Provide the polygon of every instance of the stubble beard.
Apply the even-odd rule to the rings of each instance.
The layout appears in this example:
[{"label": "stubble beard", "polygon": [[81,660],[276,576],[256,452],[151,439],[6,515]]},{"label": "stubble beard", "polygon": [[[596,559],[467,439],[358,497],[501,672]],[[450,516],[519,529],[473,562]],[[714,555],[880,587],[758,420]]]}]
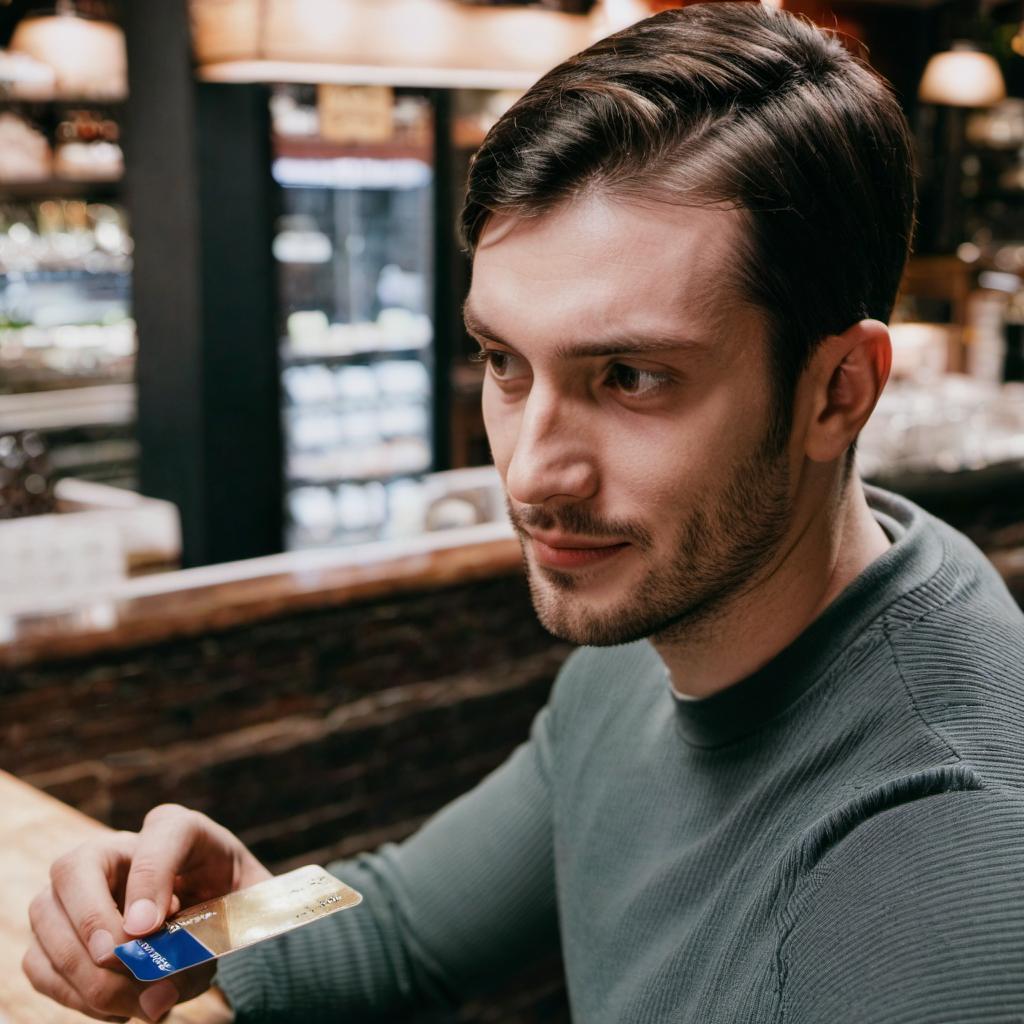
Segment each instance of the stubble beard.
[{"label": "stubble beard", "polygon": [[642,580],[611,607],[596,610],[587,605],[586,581],[571,574],[531,564],[527,539],[519,529],[529,588],[536,613],[545,629],[555,636],[578,645],[603,647],[629,643],[645,638],[664,643],[679,643],[707,633],[738,596],[754,585],[779,550],[789,528],[792,514],[788,469],[784,452],[770,435],[753,454],[736,465],[724,489],[694,506],[680,524],[671,552],[664,559],[654,550],[651,534],[634,524],[597,524],[585,510],[569,506],[553,514],[537,509],[511,514],[514,524],[549,530],[557,526],[568,532],[594,537],[625,537],[634,544],[624,557],[647,559],[648,569]]}]

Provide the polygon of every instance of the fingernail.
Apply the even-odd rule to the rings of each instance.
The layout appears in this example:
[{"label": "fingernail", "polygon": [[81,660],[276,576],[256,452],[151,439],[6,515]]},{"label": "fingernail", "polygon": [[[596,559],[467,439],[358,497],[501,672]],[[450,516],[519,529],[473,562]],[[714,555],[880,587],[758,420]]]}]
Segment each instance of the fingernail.
[{"label": "fingernail", "polygon": [[90,954],[95,962],[99,963],[105,959],[113,952],[114,944],[112,934],[105,930],[96,930],[89,940],[88,947]]},{"label": "fingernail", "polygon": [[148,899],[141,899],[134,902],[129,908],[124,920],[125,931],[137,934],[148,933],[156,928],[159,920],[157,908],[154,902]]},{"label": "fingernail", "polygon": [[171,1009],[177,1001],[179,994],[170,981],[156,983],[142,993],[139,999],[140,1006],[144,1014],[152,1021],[156,1021]]}]

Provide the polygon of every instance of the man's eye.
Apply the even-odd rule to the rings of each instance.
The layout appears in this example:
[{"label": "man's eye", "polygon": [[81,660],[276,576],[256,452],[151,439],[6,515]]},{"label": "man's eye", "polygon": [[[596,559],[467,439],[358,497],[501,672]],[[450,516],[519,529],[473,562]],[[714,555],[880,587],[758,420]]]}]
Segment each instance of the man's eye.
[{"label": "man's eye", "polygon": [[488,364],[493,375],[500,380],[508,380],[521,375],[520,359],[514,355],[503,350],[491,349],[485,349],[473,354],[470,358],[474,361]]},{"label": "man's eye", "polygon": [[609,368],[608,379],[616,389],[632,397],[646,397],[660,390],[670,382],[669,374],[641,369],[624,364],[616,363]]}]

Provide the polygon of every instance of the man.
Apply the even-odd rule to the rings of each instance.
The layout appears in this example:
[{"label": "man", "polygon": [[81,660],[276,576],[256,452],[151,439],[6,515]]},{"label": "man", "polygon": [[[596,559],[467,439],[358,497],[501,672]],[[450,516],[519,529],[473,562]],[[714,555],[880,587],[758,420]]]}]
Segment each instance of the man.
[{"label": "man", "polygon": [[[561,941],[574,1020],[583,1024],[1024,1020],[1023,618],[993,570],[965,539],[899,497],[864,488],[851,467],[852,447],[885,382],[891,362],[887,320],[908,251],[914,201],[906,123],[885,87],[832,39],[796,18],[755,5],[723,3],[664,13],[600,43],[551,72],[498,122],[473,163],[463,225],[475,266],[465,319],[487,362],[484,417],[540,618],[553,633],[586,646],[569,660],[526,742],[500,769],[404,843],[333,867],[366,897],[361,907],[221,962],[217,980],[240,1021],[390,1019],[413,1007],[455,1004]],[[32,904],[36,939],[23,966],[38,989],[101,1019],[137,1013],[140,988],[108,965],[111,943],[152,930],[181,900],[246,886],[268,874],[230,833],[194,812],[166,806],[151,813],[139,835],[123,833],[75,851],[54,865],[53,886]],[[150,1020],[210,983],[204,973],[166,978],[140,996]]]}]

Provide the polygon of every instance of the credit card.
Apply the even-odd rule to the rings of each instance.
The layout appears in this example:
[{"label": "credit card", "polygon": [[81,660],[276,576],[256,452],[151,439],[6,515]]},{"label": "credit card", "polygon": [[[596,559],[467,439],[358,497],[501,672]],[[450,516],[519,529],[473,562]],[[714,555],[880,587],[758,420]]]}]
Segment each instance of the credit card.
[{"label": "credit card", "polygon": [[310,923],[360,903],[363,896],[318,866],[309,865],[183,910],[170,919],[154,934],[116,946],[114,952],[138,980],[148,982],[163,978]]}]

